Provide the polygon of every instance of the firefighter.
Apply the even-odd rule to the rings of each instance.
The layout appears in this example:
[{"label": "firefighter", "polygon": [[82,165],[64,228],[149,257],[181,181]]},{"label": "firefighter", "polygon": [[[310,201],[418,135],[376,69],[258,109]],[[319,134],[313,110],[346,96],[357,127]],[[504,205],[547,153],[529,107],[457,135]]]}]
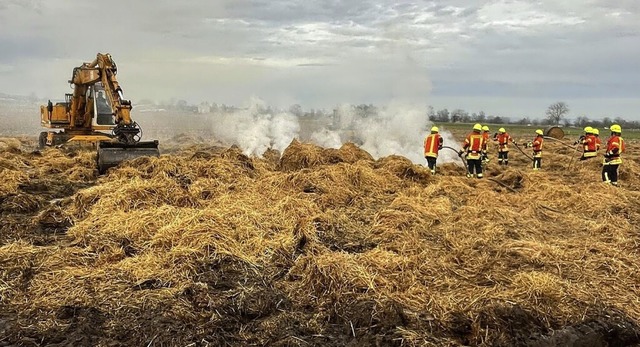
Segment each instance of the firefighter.
[{"label": "firefighter", "polygon": [[542,152],[542,148],[544,140],[543,132],[541,129],[535,130],[536,136],[531,144],[533,151],[533,170],[538,171],[541,167]]},{"label": "firefighter", "polygon": [[439,130],[437,126],[433,126],[431,129],[431,134],[426,137],[424,141],[424,156],[427,161],[427,165],[431,171],[432,174],[435,174],[436,170],[436,163],[438,155],[439,150],[441,150],[443,146],[443,139],[439,133]]},{"label": "firefighter", "polygon": [[481,135],[482,128],[481,124],[475,124],[473,127],[473,131],[467,135],[461,149],[458,154],[461,156],[466,153],[466,158],[468,167],[467,170],[467,177],[474,177],[474,171],[475,173],[475,177],[479,178],[483,178],[481,159],[482,153],[484,146],[484,139],[482,133]]},{"label": "firefighter", "polygon": [[603,182],[616,186],[618,185],[618,170],[619,166],[622,162],[621,155],[625,150],[625,146],[624,141],[621,136],[621,129],[620,125],[615,124],[610,126],[611,135],[607,142],[606,151],[604,157],[602,173],[602,178]]},{"label": "firefighter", "polygon": [[581,137],[576,144],[582,144],[583,148],[583,153],[580,160],[585,160],[593,158],[597,156],[597,140],[593,132],[593,128],[588,126],[584,128],[585,134]]},{"label": "firefighter", "polygon": [[490,137],[490,131],[489,127],[486,125],[482,127],[483,133],[484,147],[482,153],[482,161],[483,167],[487,165],[489,162],[488,153],[487,155],[488,149],[488,145]]},{"label": "firefighter", "polygon": [[588,126],[584,128],[584,134],[579,137],[579,139],[574,142],[574,145],[580,144],[584,140],[587,135],[593,132],[593,128],[589,126]]},{"label": "firefighter", "polygon": [[511,142],[515,145],[516,143],[506,131],[505,128],[500,128],[497,135],[493,138],[498,142],[498,165],[508,165],[508,156],[509,150],[508,143]]},{"label": "firefighter", "polygon": [[596,140],[596,151],[597,153],[600,149],[602,144],[602,142],[599,136],[599,129],[596,128],[592,128],[593,134]]}]

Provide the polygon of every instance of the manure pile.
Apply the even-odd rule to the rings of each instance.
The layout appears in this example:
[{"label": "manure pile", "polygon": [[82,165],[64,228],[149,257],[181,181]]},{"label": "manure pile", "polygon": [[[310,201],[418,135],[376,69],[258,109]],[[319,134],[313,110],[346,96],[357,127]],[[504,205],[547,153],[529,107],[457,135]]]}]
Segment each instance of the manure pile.
[{"label": "manure pile", "polygon": [[[599,162],[578,162],[569,148],[548,144],[541,172],[532,172],[525,157],[513,152],[511,166],[504,169],[491,162],[487,177],[496,181],[467,179],[463,168],[454,164],[440,165],[438,176],[398,155],[376,160],[351,143],[332,150],[293,141],[282,154],[270,150],[261,158],[246,157],[238,148],[188,146],[159,158],[138,158],[96,177],[92,151],[49,149],[41,153],[30,151],[26,140],[0,138],[0,345],[147,346],[447,346],[474,345],[497,346],[620,346],[640,344],[640,231],[639,163],[627,158],[622,167],[620,189],[601,184]],[[630,144],[630,154],[639,148]]]}]

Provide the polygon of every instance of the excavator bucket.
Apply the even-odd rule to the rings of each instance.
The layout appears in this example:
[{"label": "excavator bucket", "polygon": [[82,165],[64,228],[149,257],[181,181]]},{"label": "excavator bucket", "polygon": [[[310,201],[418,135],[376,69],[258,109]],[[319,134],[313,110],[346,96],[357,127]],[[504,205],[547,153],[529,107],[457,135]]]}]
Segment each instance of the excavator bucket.
[{"label": "excavator bucket", "polygon": [[97,160],[99,173],[104,174],[107,169],[118,165],[122,161],[134,159],[139,157],[148,156],[158,157],[160,155],[158,147],[158,140],[141,142],[133,144],[126,144],[118,142],[99,142]]}]

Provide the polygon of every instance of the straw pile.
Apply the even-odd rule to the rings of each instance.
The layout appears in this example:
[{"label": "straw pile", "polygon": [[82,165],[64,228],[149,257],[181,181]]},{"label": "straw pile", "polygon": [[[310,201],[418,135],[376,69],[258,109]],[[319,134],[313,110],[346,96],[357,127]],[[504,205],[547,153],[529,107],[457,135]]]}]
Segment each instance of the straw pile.
[{"label": "straw pile", "polygon": [[[2,227],[0,258],[0,335],[15,344],[130,345],[418,346],[467,345],[508,346],[552,346],[588,342],[595,346],[639,344],[640,321],[638,236],[640,223],[638,163],[626,159],[621,172],[622,188],[607,187],[600,182],[598,162],[578,162],[551,144],[543,163],[545,171],[531,172],[526,159],[514,153],[508,170],[489,165],[488,180],[467,180],[464,169],[454,164],[442,165],[437,176],[399,156],[376,159],[350,143],[335,151],[295,141],[281,154],[270,152],[263,159],[246,157],[238,148],[191,147],[157,158],[141,158],[112,169],[104,176],[72,174],[91,168],[91,152],[70,154],[53,149],[36,155],[20,150],[1,153],[2,203],[10,196],[30,195],[37,202],[23,211],[2,207],[3,218],[19,216],[13,230]],[[71,191],[48,189],[54,180],[74,185]],[[35,186],[33,181],[47,180],[47,190],[24,190],[21,185]],[[41,239],[46,224],[55,226],[58,237]]]},{"label": "straw pile", "polygon": [[563,139],[565,135],[565,134],[562,128],[557,126],[553,126],[545,128],[544,132],[545,136],[549,136],[558,139]]}]

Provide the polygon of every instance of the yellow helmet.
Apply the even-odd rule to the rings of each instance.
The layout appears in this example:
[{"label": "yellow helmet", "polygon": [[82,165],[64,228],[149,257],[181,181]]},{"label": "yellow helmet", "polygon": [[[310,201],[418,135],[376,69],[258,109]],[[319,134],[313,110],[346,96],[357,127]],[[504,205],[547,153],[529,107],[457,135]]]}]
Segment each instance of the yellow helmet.
[{"label": "yellow helmet", "polygon": [[540,129],[538,129],[534,132],[539,135],[543,135],[543,131]]},{"label": "yellow helmet", "polygon": [[437,126],[433,126],[431,129],[431,132],[435,132],[435,133],[439,132],[439,128]]},{"label": "yellow helmet", "polygon": [[592,128],[592,133],[595,135],[599,135],[599,129],[595,128]]},{"label": "yellow helmet", "polygon": [[588,134],[593,133],[593,128],[589,126],[588,126],[584,128],[584,132]]},{"label": "yellow helmet", "polygon": [[481,131],[482,129],[482,128],[481,124],[476,124],[473,126],[473,130],[476,131]]},{"label": "yellow helmet", "polygon": [[610,128],[611,132],[620,133],[621,133],[621,126],[616,124],[613,125],[612,124]]},{"label": "yellow helmet", "polygon": [[505,128],[499,128],[498,132],[499,131],[501,133],[505,133],[506,132]]},{"label": "yellow helmet", "polygon": [[490,130],[488,126],[486,126],[486,125],[482,127],[483,132],[484,131],[488,131],[487,132]]}]

